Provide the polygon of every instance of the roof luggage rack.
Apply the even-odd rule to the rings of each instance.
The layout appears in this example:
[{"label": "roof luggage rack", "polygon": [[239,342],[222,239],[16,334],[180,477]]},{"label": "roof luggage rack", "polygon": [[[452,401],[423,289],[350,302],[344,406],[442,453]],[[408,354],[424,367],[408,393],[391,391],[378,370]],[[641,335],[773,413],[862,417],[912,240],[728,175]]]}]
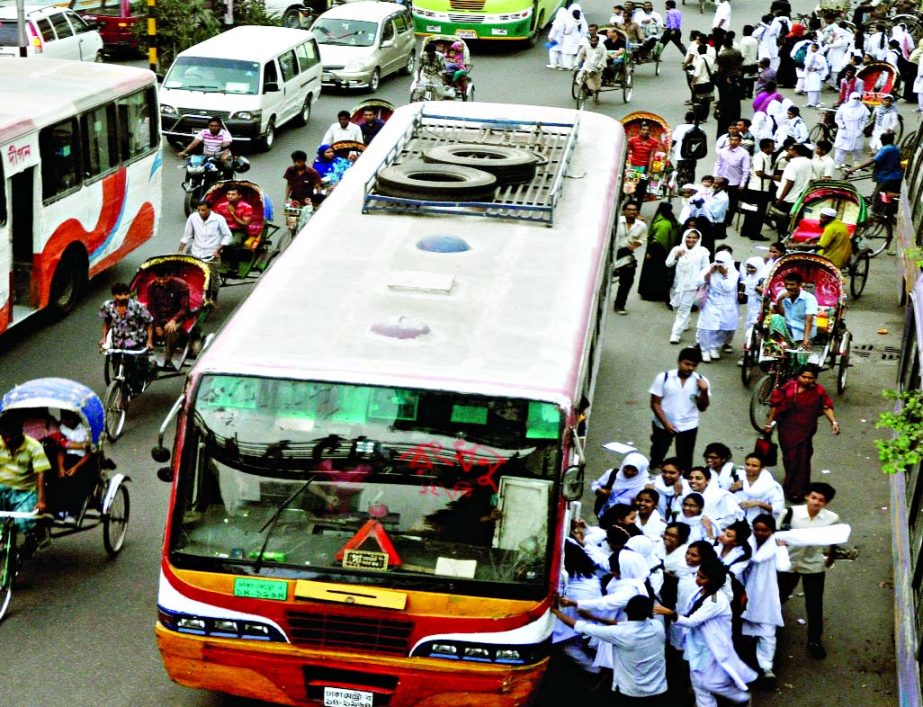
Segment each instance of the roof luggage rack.
[{"label": "roof luggage rack", "polygon": [[[579,125],[579,114],[570,122],[521,121],[429,114],[425,112],[429,104],[425,104],[365,185],[362,212],[385,211],[407,214],[438,214],[463,215],[525,221],[552,226],[555,207],[561,195],[564,177],[575,148]],[[534,154],[540,159],[534,178],[526,183],[496,187],[493,201],[438,201],[384,195],[377,190],[377,177],[382,170],[393,165],[421,161],[424,150],[441,145],[452,145],[460,143],[520,148]]]}]

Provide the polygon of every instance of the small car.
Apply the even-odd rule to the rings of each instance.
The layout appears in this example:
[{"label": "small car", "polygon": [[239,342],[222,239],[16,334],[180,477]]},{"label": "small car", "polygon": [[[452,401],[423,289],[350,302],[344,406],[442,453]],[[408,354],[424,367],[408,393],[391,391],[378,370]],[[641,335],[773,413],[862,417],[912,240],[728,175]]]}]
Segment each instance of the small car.
[{"label": "small car", "polygon": [[[102,61],[104,42],[94,24],[89,23],[70,9],[52,6],[26,5],[24,9],[28,21],[26,26],[27,40],[27,56],[86,61]],[[20,57],[17,10],[15,5],[0,6],[0,57]]]},{"label": "small car", "polygon": [[339,5],[321,14],[311,28],[319,47],[323,72],[322,85],[343,88],[365,88],[371,92],[377,91],[381,79],[399,71],[411,76],[414,70],[416,58],[416,43],[410,10],[395,2],[362,1]]}]

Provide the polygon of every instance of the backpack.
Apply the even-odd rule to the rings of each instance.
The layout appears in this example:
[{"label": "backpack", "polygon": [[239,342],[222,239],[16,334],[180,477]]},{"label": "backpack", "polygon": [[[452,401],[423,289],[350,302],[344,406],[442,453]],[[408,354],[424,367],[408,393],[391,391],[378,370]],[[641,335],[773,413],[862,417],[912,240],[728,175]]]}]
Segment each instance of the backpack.
[{"label": "backpack", "polygon": [[707,156],[708,150],[708,139],[706,134],[698,125],[694,125],[683,137],[680,147],[680,155],[683,160],[696,160],[703,159]]},{"label": "backpack", "polygon": [[809,45],[807,41],[794,53],[793,58],[794,63],[797,68],[804,68],[805,64],[806,57]]}]

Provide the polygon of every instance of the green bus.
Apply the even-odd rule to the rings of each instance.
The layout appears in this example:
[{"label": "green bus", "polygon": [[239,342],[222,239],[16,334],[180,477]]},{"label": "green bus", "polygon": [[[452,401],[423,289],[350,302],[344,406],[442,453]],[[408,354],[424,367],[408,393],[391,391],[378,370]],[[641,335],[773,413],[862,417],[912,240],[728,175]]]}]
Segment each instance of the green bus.
[{"label": "green bus", "polygon": [[526,40],[531,44],[537,42],[541,29],[551,22],[559,7],[566,5],[568,0],[413,0],[412,9],[415,33],[419,35],[447,35],[466,40]]}]

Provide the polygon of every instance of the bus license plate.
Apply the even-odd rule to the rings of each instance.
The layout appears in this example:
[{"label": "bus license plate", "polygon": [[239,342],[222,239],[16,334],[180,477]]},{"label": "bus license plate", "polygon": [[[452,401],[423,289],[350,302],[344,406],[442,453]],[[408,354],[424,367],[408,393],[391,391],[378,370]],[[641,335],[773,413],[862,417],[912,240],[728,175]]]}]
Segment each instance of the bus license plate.
[{"label": "bus license plate", "polygon": [[374,703],[374,693],[369,692],[330,687],[324,687],[324,707],[373,707]]},{"label": "bus license plate", "polygon": [[477,39],[478,37],[476,30],[467,30],[461,29],[455,31],[455,36],[460,39]]}]

